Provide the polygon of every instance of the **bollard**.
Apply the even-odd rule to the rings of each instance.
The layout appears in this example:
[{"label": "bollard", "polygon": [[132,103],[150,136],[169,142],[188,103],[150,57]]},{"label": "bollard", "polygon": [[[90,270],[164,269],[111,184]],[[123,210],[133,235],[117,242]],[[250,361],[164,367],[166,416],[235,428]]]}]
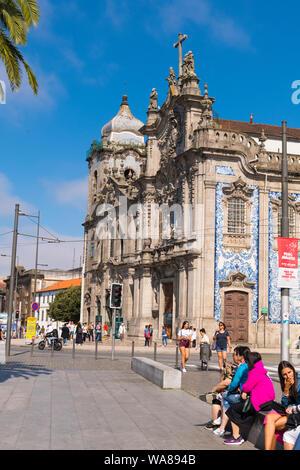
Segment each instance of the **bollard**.
[{"label": "bollard", "polygon": [[96,335],[95,340],[95,360],[97,360],[98,350],[98,340]]},{"label": "bollard", "polygon": [[34,344],[34,338],[32,339],[31,352],[31,358],[33,356]]},{"label": "bollard", "polygon": [[179,352],[179,347],[177,341],[176,344],[176,368],[178,368],[178,364]]},{"label": "bollard", "polygon": [[131,357],[134,357],[134,353],[135,343],[136,342],[132,341],[132,350]]},{"label": "bollard", "polygon": [[75,359],[75,334],[73,337],[73,345],[72,354],[72,358]]},{"label": "bollard", "polygon": [[54,353],[54,341],[52,338],[51,345],[51,357],[53,357]]},{"label": "bollard", "polygon": [[158,343],[154,342],[154,361],[158,360],[157,359],[156,357],[157,355],[157,344]]}]

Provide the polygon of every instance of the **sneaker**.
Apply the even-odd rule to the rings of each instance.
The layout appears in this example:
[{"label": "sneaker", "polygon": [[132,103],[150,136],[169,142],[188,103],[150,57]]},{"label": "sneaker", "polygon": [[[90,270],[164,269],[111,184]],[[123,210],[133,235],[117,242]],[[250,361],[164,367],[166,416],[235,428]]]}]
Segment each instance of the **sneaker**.
[{"label": "sneaker", "polygon": [[217,419],[213,421],[214,426],[215,425],[220,426],[221,422],[221,417],[218,417]]},{"label": "sneaker", "polygon": [[227,445],[242,445],[240,444],[244,443],[244,439],[240,436],[236,439],[232,436],[231,438],[224,440],[224,444]]},{"label": "sneaker", "polygon": [[210,422],[208,422],[205,426],[206,429],[213,430],[216,428],[216,424],[215,426],[211,420]]},{"label": "sneaker", "polygon": [[187,372],[185,368],[183,368],[180,370],[184,373]]},{"label": "sneaker", "polygon": [[214,430],[213,433],[218,436],[223,437],[225,434],[225,430],[220,430],[222,429],[218,428]]}]

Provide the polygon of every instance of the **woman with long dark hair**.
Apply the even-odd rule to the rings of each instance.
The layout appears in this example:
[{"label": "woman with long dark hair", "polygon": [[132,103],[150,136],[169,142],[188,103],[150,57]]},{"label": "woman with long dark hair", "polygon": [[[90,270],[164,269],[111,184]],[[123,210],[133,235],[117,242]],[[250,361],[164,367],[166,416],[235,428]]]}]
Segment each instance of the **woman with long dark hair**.
[{"label": "woman with long dark hair", "polygon": [[275,450],[277,440],[283,445],[283,434],[286,429],[287,419],[288,421],[288,415],[290,408],[300,404],[300,375],[297,374],[293,365],[287,361],[280,361],[278,368],[278,372],[282,393],[281,403],[286,409],[287,413],[279,413],[276,411],[272,411],[266,416],[265,423],[265,450]]},{"label": "woman with long dark hair", "polygon": [[189,326],[189,322],[184,320],[181,330],[179,330],[178,335],[179,347],[181,355],[181,365],[180,369],[182,372],[186,372],[185,365],[189,358],[190,354],[190,346],[192,334],[192,331]]},{"label": "woman with long dark hair", "polygon": [[227,348],[228,346],[231,351],[231,345],[229,332],[226,330],[226,326],[223,322],[219,322],[219,330],[216,331],[214,336],[213,338],[216,342],[216,350],[218,357],[219,367],[221,374],[223,369],[225,366],[226,368],[227,352]]},{"label": "woman with long dark hair", "polygon": [[[245,355],[245,360],[248,366],[248,377],[242,388],[241,403],[233,404],[226,412],[226,414],[231,421],[233,433],[232,437],[224,441],[224,444],[231,445],[241,445],[248,437],[249,432],[255,418],[255,416],[260,410],[260,405],[275,399],[275,392],[273,384],[271,380],[268,376],[268,372],[265,368],[261,359],[261,355],[257,352],[247,352]],[[250,399],[246,400],[249,394]]]}]

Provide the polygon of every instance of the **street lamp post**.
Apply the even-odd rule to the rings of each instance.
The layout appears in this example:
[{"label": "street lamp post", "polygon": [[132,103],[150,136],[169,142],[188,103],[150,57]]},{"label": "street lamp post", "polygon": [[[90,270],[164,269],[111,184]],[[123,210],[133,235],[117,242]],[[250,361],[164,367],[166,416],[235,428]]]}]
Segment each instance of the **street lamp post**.
[{"label": "street lamp post", "polygon": [[18,230],[19,205],[20,204],[15,204],[15,214],[14,223],[13,240],[11,260],[11,268],[10,281],[9,292],[8,311],[7,326],[6,343],[5,348],[6,360],[10,356],[11,334],[11,326],[12,320],[13,304],[15,284],[16,259],[17,242]]},{"label": "street lamp post", "polygon": [[[289,220],[288,197],[288,173],[287,150],[287,124],[285,120],[282,123],[282,195],[282,208],[281,231],[281,236],[285,238],[289,238]],[[281,288],[281,361],[289,361],[289,288]]]}]

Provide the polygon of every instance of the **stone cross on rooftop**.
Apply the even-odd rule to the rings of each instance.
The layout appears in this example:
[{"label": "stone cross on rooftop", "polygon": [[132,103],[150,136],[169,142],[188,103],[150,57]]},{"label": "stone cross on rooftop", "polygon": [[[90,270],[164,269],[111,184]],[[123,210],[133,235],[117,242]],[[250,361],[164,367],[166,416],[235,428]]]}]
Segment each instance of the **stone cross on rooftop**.
[{"label": "stone cross on rooftop", "polygon": [[179,39],[177,43],[173,45],[175,46],[174,47],[179,49],[179,78],[182,74],[182,43],[187,39],[187,35],[182,35],[180,32],[179,34]]}]

